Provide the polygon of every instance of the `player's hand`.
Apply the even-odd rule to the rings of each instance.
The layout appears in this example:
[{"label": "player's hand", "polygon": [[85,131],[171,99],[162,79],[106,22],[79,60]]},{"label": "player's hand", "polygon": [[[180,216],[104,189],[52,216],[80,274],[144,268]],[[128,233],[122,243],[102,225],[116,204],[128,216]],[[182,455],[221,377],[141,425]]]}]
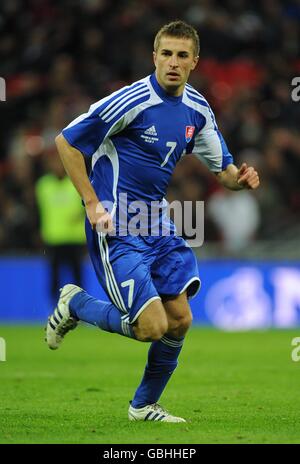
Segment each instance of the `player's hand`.
[{"label": "player's hand", "polygon": [[111,233],[114,231],[113,220],[111,216],[107,211],[106,213],[102,214],[100,218],[97,221],[96,227],[97,232]]},{"label": "player's hand", "polygon": [[258,187],[260,183],[258,174],[256,170],[252,167],[248,167],[246,163],[243,163],[238,172],[237,179],[237,183],[243,187],[243,188],[254,189],[258,188]]},{"label": "player's hand", "polygon": [[85,206],[88,219],[90,223],[93,230],[97,230],[97,232],[109,233],[114,231],[113,222],[111,215],[105,210],[99,201],[95,201],[90,203]]}]

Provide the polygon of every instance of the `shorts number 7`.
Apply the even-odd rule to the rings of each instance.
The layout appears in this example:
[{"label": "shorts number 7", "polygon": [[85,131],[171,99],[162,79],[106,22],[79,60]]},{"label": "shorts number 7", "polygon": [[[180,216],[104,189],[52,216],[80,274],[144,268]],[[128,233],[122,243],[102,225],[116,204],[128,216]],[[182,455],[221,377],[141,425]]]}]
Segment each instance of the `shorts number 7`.
[{"label": "shorts number 7", "polygon": [[122,282],[121,285],[124,288],[128,286],[129,287],[128,300],[128,307],[131,308],[133,300],[134,286],[134,279],[129,279],[129,280]]}]

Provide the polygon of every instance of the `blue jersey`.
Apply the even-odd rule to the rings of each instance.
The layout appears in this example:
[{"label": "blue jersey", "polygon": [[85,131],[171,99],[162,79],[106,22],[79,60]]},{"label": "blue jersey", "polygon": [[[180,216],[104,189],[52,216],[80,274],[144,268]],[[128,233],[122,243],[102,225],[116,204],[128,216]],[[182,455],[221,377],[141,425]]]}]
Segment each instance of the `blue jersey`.
[{"label": "blue jersey", "polygon": [[[151,209],[151,202],[157,202],[166,206],[164,198],[175,166],[182,156],[193,153],[214,172],[219,172],[234,161],[217,126],[213,112],[204,97],[191,86],[186,84],[183,94],[177,97],[169,95],[158,83],[155,74],[154,74],[119,90],[92,105],[87,113],[78,117],[65,128],[62,133],[68,142],[86,156],[92,158],[92,168],[90,179],[94,189],[100,201],[111,204],[110,212],[117,217],[119,226],[122,207],[119,198],[126,198],[128,205],[141,200]],[[165,210],[163,206],[160,216],[162,221],[169,221],[165,214]],[[128,213],[129,218],[133,207]]]}]

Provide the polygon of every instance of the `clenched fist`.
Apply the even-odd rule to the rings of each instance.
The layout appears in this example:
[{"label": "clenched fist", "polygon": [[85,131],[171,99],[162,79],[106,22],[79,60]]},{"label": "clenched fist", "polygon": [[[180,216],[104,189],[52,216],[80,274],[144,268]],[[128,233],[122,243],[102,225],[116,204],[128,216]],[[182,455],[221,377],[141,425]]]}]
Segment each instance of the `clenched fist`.
[{"label": "clenched fist", "polygon": [[94,201],[85,205],[86,211],[87,216],[93,230],[97,230],[99,232],[109,233],[114,231],[113,222],[111,215],[105,210],[99,201]]},{"label": "clenched fist", "polygon": [[248,167],[246,163],[243,163],[238,172],[237,181],[237,183],[245,188],[252,189],[257,189],[260,183],[258,174],[256,170],[252,167]]}]

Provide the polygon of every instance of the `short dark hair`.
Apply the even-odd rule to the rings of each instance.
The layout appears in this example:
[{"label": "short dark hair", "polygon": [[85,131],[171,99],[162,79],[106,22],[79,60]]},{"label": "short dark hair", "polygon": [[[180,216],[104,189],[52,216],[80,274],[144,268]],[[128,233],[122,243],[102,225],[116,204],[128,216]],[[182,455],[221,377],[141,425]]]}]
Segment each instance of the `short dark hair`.
[{"label": "short dark hair", "polygon": [[196,30],[190,25],[180,20],[176,20],[165,25],[159,30],[155,37],[154,44],[154,49],[155,53],[158,50],[161,37],[164,36],[176,37],[179,38],[192,39],[194,46],[194,50],[195,56],[199,56],[200,47],[200,43],[198,34]]}]

